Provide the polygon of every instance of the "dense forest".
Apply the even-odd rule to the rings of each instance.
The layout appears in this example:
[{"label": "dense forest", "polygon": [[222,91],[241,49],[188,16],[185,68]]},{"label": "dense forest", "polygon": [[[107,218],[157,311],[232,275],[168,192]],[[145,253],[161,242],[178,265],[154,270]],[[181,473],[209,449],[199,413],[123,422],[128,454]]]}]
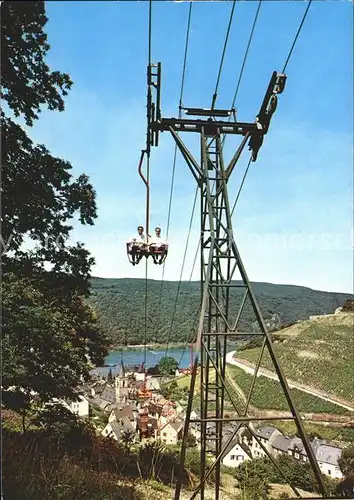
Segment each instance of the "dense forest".
[{"label": "dense forest", "polygon": [[[97,311],[102,328],[113,345],[131,345],[143,343],[145,334],[145,279],[113,279],[93,278],[90,302]],[[193,339],[193,332],[197,325],[198,310],[200,302],[200,282],[182,282],[178,293],[178,282],[165,281],[162,288],[160,281],[149,280],[147,290],[147,329],[146,340],[151,343],[176,342],[182,342]],[[270,330],[275,330],[299,320],[307,319],[311,315],[331,313],[352,296],[348,294],[318,291],[298,286],[263,283],[253,283],[253,287]],[[253,331],[257,326],[250,303],[246,303],[240,323],[240,331]],[[243,290],[236,287],[231,295],[231,317],[235,318],[242,299]]]}]

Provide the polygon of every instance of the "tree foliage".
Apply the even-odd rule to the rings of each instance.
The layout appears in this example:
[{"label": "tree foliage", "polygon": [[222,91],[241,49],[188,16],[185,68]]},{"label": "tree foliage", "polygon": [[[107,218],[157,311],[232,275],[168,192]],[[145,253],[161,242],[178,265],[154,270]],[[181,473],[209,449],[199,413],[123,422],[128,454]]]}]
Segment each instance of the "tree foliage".
[{"label": "tree foliage", "polygon": [[[93,278],[90,302],[98,312],[100,323],[106,332],[111,343],[116,346],[140,344],[144,343],[145,321],[145,289],[141,279],[113,279]],[[196,338],[192,330],[196,328],[200,301],[200,282],[181,282],[177,302],[178,283],[165,281],[162,296],[160,281],[148,280],[147,309],[147,325],[146,338],[148,343],[165,343],[169,337],[170,342],[186,342],[187,333],[190,332],[189,343]],[[351,295],[313,290],[304,287],[258,283],[253,283],[253,288],[265,318],[272,331],[297,321],[308,319],[310,315],[331,313]],[[240,331],[252,331],[255,319],[251,304],[247,300],[240,321]],[[243,298],[241,288],[230,290],[230,317],[235,320]],[[278,323],[273,321],[273,317],[278,318]],[[171,317],[175,319],[171,328]]]},{"label": "tree foliage", "polygon": [[[11,116],[23,118],[28,126],[32,125],[44,105],[50,110],[64,111],[64,98],[72,84],[69,74],[51,70],[44,60],[50,47],[44,29],[47,20],[43,1],[33,2],[1,2],[2,28],[2,48],[1,59],[2,81],[2,97],[10,109],[9,117],[1,112],[2,140],[2,245],[3,280],[2,285],[3,309],[3,389],[9,389],[6,403],[10,405],[20,387],[28,395],[33,390],[43,399],[73,395],[72,389],[84,378],[89,376],[89,360],[96,364],[102,363],[107,351],[105,339],[97,325],[97,319],[85,300],[90,292],[90,270],[94,261],[82,243],[70,244],[71,222],[76,218],[83,224],[93,225],[96,214],[95,192],[86,174],[73,178],[71,164],[54,156],[42,145],[34,144],[26,132]],[[24,245],[29,240],[35,242],[33,250],[25,250]]]},{"label": "tree foliage", "polygon": [[[290,484],[295,487],[311,492],[318,492],[318,485],[311,468],[308,462],[303,462],[287,455],[280,455],[274,459],[277,469],[268,458],[261,458],[243,462],[235,471],[235,477],[240,488],[247,493],[252,500],[262,500],[268,498],[269,488],[269,483],[286,484]],[[323,478],[329,491],[333,491],[336,486],[336,482],[323,476]]]},{"label": "tree foliage", "polygon": [[6,101],[16,116],[24,116],[27,124],[32,126],[34,119],[38,118],[42,105],[46,105],[51,110],[64,111],[64,103],[63,98],[72,85],[70,75],[56,71],[52,72],[46,63],[45,58],[50,46],[47,41],[47,36],[43,29],[48,20],[45,14],[44,1],[19,2],[7,1],[1,4],[2,38],[1,68],[2,78],[2,90],[1,97]]},{"label": "tree foliage", "polygon": [[161,358],[158,365],[160,374],[165,375],[174,375],[178,366],[178,362],[172,357],[170,356],[166,356]]},{"label": "tree foliage", "polygon": [[354,479],[354,446],[350,446],[342,451],[342,453],[338,463],[340,469],[345,478],[350,478]]}]

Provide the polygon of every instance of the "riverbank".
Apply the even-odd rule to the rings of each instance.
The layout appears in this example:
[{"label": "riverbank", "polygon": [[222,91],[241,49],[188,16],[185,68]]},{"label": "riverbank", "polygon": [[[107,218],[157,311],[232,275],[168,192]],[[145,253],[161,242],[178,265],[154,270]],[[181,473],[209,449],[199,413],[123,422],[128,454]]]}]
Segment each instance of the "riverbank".
[{"label": "riverbank", "polygon": [[[109,351],[140,351],[145,348],[145,344],[135,344],[133,345],[128,345],[124,346],[118,345],[114,345],[110,346]],[[152,344],[146,344],[146,348],[150,350],[158,351],[162,351],[166,349],[167,344],[150,343]],[[186,348],[186,350],[190,348],[190,344],[186,345],[186,344],[181,342],[179,343],[168,343],[168,350],[175,349],[182,349]]]}]

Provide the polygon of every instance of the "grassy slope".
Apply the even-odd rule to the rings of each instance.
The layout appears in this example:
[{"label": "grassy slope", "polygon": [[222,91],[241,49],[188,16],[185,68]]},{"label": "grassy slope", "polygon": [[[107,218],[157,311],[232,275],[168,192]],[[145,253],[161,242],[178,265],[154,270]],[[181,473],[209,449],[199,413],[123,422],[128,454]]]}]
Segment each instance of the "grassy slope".
[{"label": "grassy slope", "polygon": [[[109,279],[93,278],[92,283],[93,294],[90,301],[99,314],[102,327],[114,344],[138,344],[143,342],[145,305],[145,281],[141,279]],[[148,308],[147,341],[161,343],[166,342],[167,338],[172,342],[185,341],[187,335],[195,324],[195,319],[200,301],[200,282],[181,283],[177,304],[176,299],[178,288],[178,282],[164,281],[162,296],[160,281],[148,280]],[[277,285],[266,283],[253,283],[253,287],[258,299],[265,318],[270,318],[276,312],[278,324],[286,324],[307,318],[313,314],[322,314],[332,312],[350,296],[346,294],[322,292],[303,287],[284,285]],[[239,288],[231,293],[231,317],[235,317],[242,298],[242,292]],[[246,305],[242,320],[243,326],[250,330],[255,319],[249,304]],[[174,323],[170,324],[176,304]]]},{"label": "grassy slope", "polygon": [[[354,402],[354,385],[353,381],[354,365],[354,314],[341,314],[321,318],[316,320],[303,322],[276,333],[280,341],[275,343],[275,350],[286,375],[290,379],[310,386],[334,396],[340,397],[348,401]],[[237,357],[253,363],[258,359],[259,348],[238,352]],[[262,367],[267,368],[273,371],[271,361],[267,352],[266,352],[262,361]]]}]

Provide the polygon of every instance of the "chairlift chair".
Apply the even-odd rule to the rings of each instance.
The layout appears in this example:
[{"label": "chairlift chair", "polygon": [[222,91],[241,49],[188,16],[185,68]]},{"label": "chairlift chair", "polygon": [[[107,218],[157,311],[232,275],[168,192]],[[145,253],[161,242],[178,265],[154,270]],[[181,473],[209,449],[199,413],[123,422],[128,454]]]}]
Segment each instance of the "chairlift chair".
[{"label": "chairlift chair", "polygon": [[156,259],[153,259],[155,264],[157,264],[161,265],[166,259],[168,251],[168,244],[162,244],[159,246],[151,245],[149,249],[150,254],[153,256],[160,257],[159,261],[157,263]]}]

